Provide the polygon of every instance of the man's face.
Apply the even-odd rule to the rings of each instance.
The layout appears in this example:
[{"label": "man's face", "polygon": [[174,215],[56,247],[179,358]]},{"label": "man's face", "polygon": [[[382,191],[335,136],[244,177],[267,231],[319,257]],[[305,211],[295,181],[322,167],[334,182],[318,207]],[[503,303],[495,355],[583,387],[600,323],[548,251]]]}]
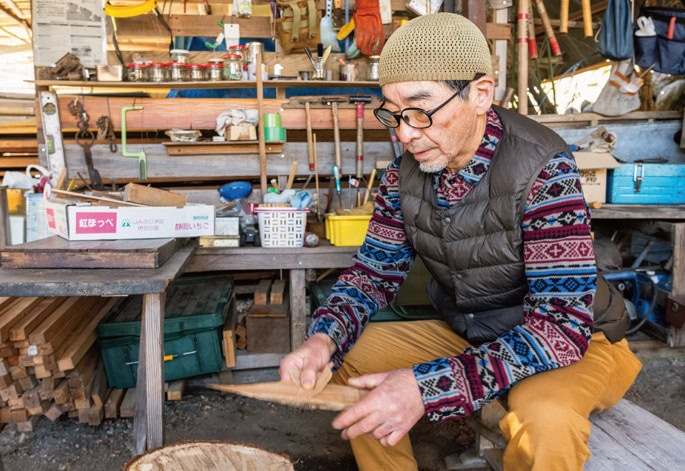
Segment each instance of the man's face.
[{"label": "man's face", "polygon": [[[484,113],[490,107],[490,100],[484,108],[481,100],[477,99],[479,88],[474,80],[465,100],[458,96],[449,102],[432,116],[432,125],[424,129],[416,129],[402,121],[396,131],[397,137],[415,157],[422,171],[429,173],[438,172],[447,167],[454,170],[462,168],[473,156],[483,137],[485,117]],[[455,92],[444,83],[432,81],[401,82],[384,85],[382,89],[385,102],[383,107],[394,113],[399,113],[406,108],[420,108],[429,112],[436,108],[451,97]]]}]

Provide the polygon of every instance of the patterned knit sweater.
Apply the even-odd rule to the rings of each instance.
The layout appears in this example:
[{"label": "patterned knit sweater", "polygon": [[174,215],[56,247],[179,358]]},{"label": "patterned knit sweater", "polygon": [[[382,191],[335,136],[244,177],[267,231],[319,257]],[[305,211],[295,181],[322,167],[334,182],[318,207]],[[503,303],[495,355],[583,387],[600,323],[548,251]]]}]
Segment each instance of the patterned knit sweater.
[{"label": "patterned knit sweater", "polygon": [[[596,284],[596,268],[590,233],[589,210],[583,197],[577,165],[568,153],[560,153],[551,159],[538,176],[527,199],[522,226],[524,237],[524,260],[529,292],[524,301],[524,322],[492,342],[469,348],[462,354],[415,365],[413,369],[429,420],[436,421],[467,416],[506,391],[515,383],[533,374],[568,365],[579,360],[587,349],[593,326],[592,307]],[[415,252],[407,240],[404,230],[399,198],[399,158],[390,164],[380,184],[375,209],[366,238],[357,255],[353,266],[341,274],[325,304],[316,311],[309,334],[325,333],[335,341],[338,350],[333,359],[340,366],[344,355],[353,346],[371,317],[394,299],[415,258]],[[488,114],[486,129],[481,145],[467,165],[457,172],[446,170],[433,175],[439,203],[443,208],[458,204],[488,171],[493,153],[503,133],[500,120],[492,109]]]}]

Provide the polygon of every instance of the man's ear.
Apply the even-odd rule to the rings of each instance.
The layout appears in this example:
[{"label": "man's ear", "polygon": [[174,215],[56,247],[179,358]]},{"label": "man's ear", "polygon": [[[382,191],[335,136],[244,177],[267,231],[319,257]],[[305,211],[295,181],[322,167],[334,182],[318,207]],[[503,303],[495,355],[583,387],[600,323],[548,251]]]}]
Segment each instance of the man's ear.
[{"label": "man's ear", "polygon": [[479,114],[485,114],[490,108],[494,99],[494,81],[491,77],[485,76],[471,82],[470,91],[470,100],[476,108],[476,109]]}]

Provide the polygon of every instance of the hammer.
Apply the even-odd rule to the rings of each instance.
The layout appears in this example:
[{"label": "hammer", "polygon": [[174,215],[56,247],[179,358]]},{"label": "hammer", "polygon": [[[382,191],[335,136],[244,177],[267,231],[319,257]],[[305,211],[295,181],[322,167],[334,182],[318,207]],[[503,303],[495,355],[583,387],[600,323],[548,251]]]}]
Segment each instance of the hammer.
[{"label": "hammer", "polygon": [[357,118],[357,140],[356,145],[357,145],[356,168],[356,179],[363,179],[363,130],[364,108],[366,103],[370,103],[373,98],[369,95],[355,95],[349,97],[349,102],[355,104],[356,104]]}]

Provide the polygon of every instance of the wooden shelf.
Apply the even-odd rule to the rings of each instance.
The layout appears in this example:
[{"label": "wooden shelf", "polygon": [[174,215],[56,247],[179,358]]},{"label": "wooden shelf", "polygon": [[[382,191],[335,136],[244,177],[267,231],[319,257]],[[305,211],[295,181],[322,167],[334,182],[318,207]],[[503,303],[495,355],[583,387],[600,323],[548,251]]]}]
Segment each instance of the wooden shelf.
[{"label": "wooden shelf", "polygon": [[603,204],[600,208],[591,210],[593,220],[614,219],[648,219],[665,220],[669,219],[678,220],[685,220],[685,205],[635,205]]},{"label": "wooden shelf", "polygon": [[[256,88],[256,81],[206,81],[192,82],[188,81],[178,82],[148,82],[106,81],[67,81],[45,80],[37,80],[33,82],[37,87],[62,88],[108,88],[141,90],[142,89],[211,89],[234,88]],[[335,80],[331,81],[317,80],[264,80],[264,88],[379,88],[378,81],[345,81]]]}]

